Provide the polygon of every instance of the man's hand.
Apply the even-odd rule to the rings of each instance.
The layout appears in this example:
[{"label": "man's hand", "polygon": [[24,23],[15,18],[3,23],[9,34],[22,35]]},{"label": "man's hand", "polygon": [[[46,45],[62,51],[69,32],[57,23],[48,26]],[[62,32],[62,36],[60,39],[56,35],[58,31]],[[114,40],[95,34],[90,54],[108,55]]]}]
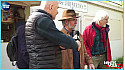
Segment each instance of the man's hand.
[{"label": "man's hand", "polygon": [[89,64],[89,69],[95,69],[95,66],[93,64]]},{"label": "man's hand", "polygon": [[76,43],[78,44],[78,52],[80,50],[81,46],[80,40],[79,42],[77,39]]},{"label": "man's hand", "polygon": [[58,46],[62,49],[66,49],[64,47],[60,46]]}]

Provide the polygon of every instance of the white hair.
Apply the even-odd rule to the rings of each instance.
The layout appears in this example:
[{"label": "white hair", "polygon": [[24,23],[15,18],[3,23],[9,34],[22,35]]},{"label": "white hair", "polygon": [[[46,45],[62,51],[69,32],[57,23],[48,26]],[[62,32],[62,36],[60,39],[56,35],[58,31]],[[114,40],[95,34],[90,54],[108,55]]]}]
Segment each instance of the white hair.
[{"label": "white hair", "polygon": [[107,15],[108,18],[109,16],[107,12],[103,10],[99,10],[96,14],[93,20],[93,22],[97,22],[95,23],[99,24],[99,21],[104,19]]}]

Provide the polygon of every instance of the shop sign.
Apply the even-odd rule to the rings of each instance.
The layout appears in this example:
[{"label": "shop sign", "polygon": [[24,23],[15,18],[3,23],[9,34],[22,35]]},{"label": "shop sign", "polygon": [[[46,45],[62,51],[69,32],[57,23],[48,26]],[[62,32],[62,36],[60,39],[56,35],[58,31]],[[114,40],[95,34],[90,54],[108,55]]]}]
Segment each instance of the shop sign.
[{"label": "shop sign", "polygon": [[76,1],[59,1],[59,7],[68,9],[72,9],[83,12],[87,12],[87,3],[80,2]]}]

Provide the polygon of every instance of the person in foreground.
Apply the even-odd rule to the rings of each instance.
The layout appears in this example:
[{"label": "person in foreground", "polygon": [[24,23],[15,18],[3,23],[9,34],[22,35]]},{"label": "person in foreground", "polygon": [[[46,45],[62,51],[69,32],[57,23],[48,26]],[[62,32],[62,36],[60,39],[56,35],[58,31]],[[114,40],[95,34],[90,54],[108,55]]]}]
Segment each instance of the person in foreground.
[{"label": "person in foreground", "polygon": [[88,53],[90,57],[92,57],[94,64],[95,68],[100,69],[102,69],[107,68],[105,64],[104,66],[104,61],[111,61],[111,52],[109,40],[108,34],[109,30],[109,25],[107,24],[108,22],[109,16],[107,12],[102,10],[101,10],[97,12],[96,15],[93,20],[92,24],[88,25],[85,29],[83,33],[83,38],[84,42],[87,52]]},{"label": "person in foreground", "polygon": [[79,51],[75,49],[71,50],[73,49],[66,49],[62,47],[64,46],[61,46],[63,50],[62,51],[62,68],[65,69],[74,69],[72,68],[77,69],[81,69],[79,68],[84,69],[84,62],[86,61],[89,66],[89,69],[94,69],[93,61],[92,60],[90,56],[89,58],[89,55],[87,53],[83,43],[83,39],[81,33],[80,35],[79,31],[75,31],[74,29],[77,23],[77,19],[78,17],[76,15],[75,11],[71,9],[68,9],[63,11],[62,19],[58,20],[61,21],[62,21],[63,27],[61,31],[65,34],[72,37],[76,40],[79,40],[81,42],[81,46],[80,51]]},{"label": "person in foreground", "polygon": [[57,8],[58,10],[58,1],[42,1],[40,7],[42,9],[36,9],[29,17],[26,24],[25,30],[26,42],[27,50],[29,54],[29,68],[32,69],[44,69],[42,68],[49,69],[56,69],[61,68],[62,64],[62,59],[61,50],[59,46],[62,46],[66,48],[66,49],[69,48],[79,50],[81,45],[79,41],[75,41],[72,37],[66,35],[57,29],[53,20],[55,19],[55,17],[58,13]]}]

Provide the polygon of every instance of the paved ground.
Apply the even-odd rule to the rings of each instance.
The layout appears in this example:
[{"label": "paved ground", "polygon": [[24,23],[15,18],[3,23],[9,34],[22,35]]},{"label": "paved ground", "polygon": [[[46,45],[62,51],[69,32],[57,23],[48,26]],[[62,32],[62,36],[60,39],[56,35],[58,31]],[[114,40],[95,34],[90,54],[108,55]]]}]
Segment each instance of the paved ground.
[{"label": "paved ground", "polygon": [[6,49],[7,43],[1,43],[1,69],[16,69],[16,67],[12,66],[11,62],[10,62],[8,57],[7,56]]}]

